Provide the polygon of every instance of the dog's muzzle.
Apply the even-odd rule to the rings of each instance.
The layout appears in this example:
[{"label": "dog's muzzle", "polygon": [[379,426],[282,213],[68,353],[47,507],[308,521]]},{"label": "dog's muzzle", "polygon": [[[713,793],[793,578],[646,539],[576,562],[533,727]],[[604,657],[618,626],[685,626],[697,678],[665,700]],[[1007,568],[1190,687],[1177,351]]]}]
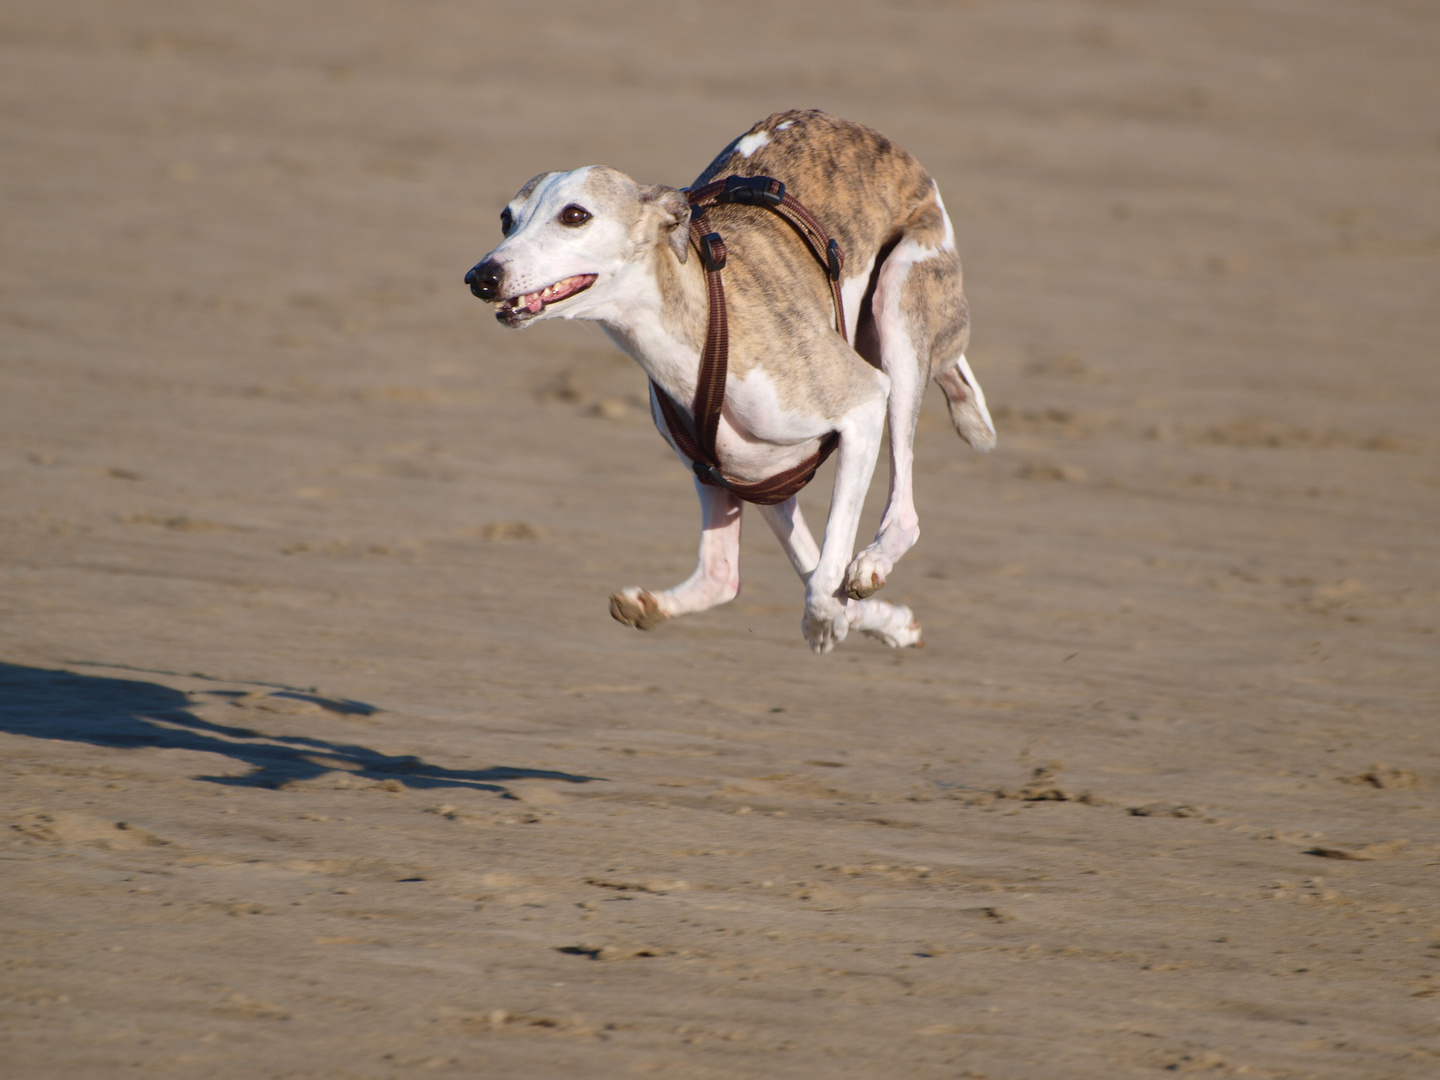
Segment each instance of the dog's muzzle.
[{"label": "dog's muzzle", "polygon": [[475,266],[464,276],[465,283],[470,287],[472,294],[483,301],[492,302],[499,298],[503,271],[501,265],[492,261],[486,261]]}]

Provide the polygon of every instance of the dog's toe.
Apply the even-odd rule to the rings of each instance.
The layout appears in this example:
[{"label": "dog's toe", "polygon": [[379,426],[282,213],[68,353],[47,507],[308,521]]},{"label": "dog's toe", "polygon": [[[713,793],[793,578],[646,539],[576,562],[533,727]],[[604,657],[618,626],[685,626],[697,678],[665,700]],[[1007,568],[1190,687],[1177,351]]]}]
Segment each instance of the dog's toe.
[{"label": "dog's toe", "polygon": [[643,631],[652,630],[666,620],[667,616],[661,611],[655,597],[647,591],[638,589],[628,589],[610,596],[610,615],[617,621]]},{"label": "dog's toe", "polygon": [[882,588],[884,583],[877,574],[872,573],[868,582],[853,579],[847,583],[846,594],[850,599],[859,600],[866,599]]},{"label": "dog's toe", "polygon": [[863,552],[852,563],[847,571],[845,593],[851,600],[864,600],[883,588],[886,582],[885,568],[868,556],[868,552]]}]

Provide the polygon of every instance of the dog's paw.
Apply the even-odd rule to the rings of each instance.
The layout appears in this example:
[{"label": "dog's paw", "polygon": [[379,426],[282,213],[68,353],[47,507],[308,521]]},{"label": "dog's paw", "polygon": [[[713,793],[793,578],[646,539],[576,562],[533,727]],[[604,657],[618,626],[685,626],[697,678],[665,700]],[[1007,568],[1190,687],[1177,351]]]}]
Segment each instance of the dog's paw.
[{"label": "dog's paw", "polygon": [[895,649],[924,647],[921,625],[908,607],[874,602],[875,610],[858,626],[863,633]]},{"label": "dog's paw", "polygon": [[891,562],[879,553],[867,548],[856,557],[847,570],[845,582],[845,593],[851,600],[864,600],[885,586],[887,574],[892,567]]},{"label": "dog's paw", "polygon": [[611,595],[610,600],[610,614],[617,621],[643,631],[653,630],[669,617],[661,611],[655,597],[646,590],[632,587]]},{"label": "dog's paw", "polygon": [[802,620],[802,631],[813,652],[820,654],[828,653],[847,636],[850,624],[844,607],[836,604],[826,604],[814,607],[808,605]]}]

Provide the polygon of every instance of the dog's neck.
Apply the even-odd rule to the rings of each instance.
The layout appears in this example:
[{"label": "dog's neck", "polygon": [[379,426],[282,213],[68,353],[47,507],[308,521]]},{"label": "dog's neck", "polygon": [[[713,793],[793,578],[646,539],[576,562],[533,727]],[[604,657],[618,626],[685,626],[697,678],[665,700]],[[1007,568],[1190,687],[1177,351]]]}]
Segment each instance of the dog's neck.
[{"label": "dog's neck", "polygon": [[612,300],[596,307],[587,317],[599,321],[609,337],[639,364],[648,376],[684,408],[693,398],[709,317],[705,274],[699,259],[693,255],[682,264],[668,243],[662,243],[651,249],[647,256],[631,264],[612,288]]}]

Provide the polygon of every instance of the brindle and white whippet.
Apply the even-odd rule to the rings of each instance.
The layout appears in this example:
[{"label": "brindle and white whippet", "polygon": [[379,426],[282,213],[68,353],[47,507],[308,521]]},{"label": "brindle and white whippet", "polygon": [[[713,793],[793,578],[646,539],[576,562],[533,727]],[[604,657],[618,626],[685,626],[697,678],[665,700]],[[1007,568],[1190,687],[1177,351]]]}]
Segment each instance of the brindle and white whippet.
[{"label": "brindle and white whippet", "polygon": [[[920,535],[912,488],[913,438],[925,385],[933,377],[946,395],[953,424],[965,442],[982,451],[993,448],[996,434],[980,387],[965,358],[970,326],[954,232],[934,180],[912,156],[873,129],[813,110],[771,115],[727,146],[688,191],[731,176],[775,177],[819,219],[845,255],[840,280],[847,326],[838,331],[828,281],[794,227],[778,216],[752,206],[722,205],[708,210],[709,222],[724,238],[729,341],[728,370],[715,448],[726,475],[757,482],[807,461],[831,432],[838,434],[837,466],[823,545],[816,546],[794,497],[759,509],[807,587],[802,631],[814,651],[827,653],[854,628],[897,648],[921,644],[921,629],[909,608],[871,598]],[[656,393],[666,393],[688,420],[706,338],[708,311],[705,269],[691,251],[691,206],[684,191],[662,185],[644,186],[612,168],[586,167],[540,175],[526,183],[500,214],[504,240],[465,276],[475,296],[495,303],[497,320],[512,328],[559,317],[594,321],[650,376],[652,413],[658,428],[687,465],[691,465],[663,418]],[[640,630],[726,602],[738,594],[742,500],[729,490],[696,480],[703,521],[697,569],[685,582],[660,592],[630,587],[610,597],[613,617]],[[890,436],[891,493],[876,538],[852,559],[855,534],[888,417]]]}]

